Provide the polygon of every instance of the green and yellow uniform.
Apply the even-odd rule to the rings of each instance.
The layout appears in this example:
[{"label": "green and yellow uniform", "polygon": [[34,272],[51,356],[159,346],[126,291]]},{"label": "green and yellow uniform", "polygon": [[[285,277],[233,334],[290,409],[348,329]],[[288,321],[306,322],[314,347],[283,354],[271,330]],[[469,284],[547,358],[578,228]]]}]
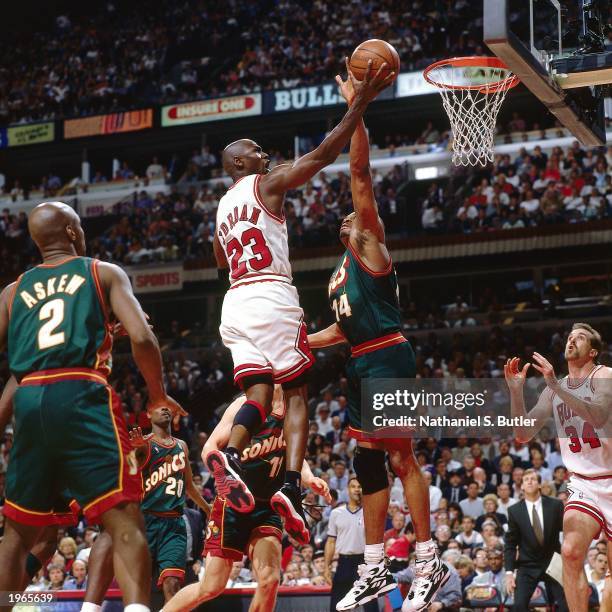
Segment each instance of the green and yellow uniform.
[{"label": "green and yellow uniform", "polygon": [[147,455],[141,469],[144,493],[141,505],[145,518],[147,539],[155,568],[159,575],[157,583],[160,587],[165,578],[171,576],[184,580],[185,572],[187,539],[186,526],[182,516],[185,499],[185,470],[188,459],[183,446],[179,440],[172,438],[172,443],[167,445],[156,439],[152,435],[147,438]]},{"label": "green and yellow uniform", "polygon": [[328,288],[329,302],[339,327],[351,346],[351,357],[347,365],[348,391],[349,434],[358,439],[368,439],[367,434],[361,430],[361,380],[365,378],[410,378],[416,375],[415,357],[411,346],[401,333],[401,313],[399,305],[397,278],[391,260],[386,269],[380,272],[371,271],[349,245],[332,274]]},{"label": "green and yellow uniform", "polygon": [[23,524],[44,525],[72,522],[68,514],[59,515],[56,503],[59,498],[74,499],[90,523],[97,522],[103,512],[125,501],[140,501],[141,490],[137,466],[129,441],[120,402],[107,382],[111,366],[112,330],[98,273],[98,261],[83,257],[71,257],[54,264],[42,264],[24,273],[16,283],[9,302],[8,356],[10,370],[19,383],[14,397],[15,435],[7,476],[5,515]]},{"label": "green and yellow uniform", "polygon": [[281,540],[282,536],[282,522],[280,516],[271,509],[270,500],[273,494],[282,486],[285,476],[285,442],[283,436],[283,416],[277,414],[273,411],[267,418],[259,432],[252,437],[250,445],[243,451],[241,461],[244,472],[244,480],[255,498],[255,508],[249,514],[236,512],[227,506],[224,498],[216,497],[213,504],[207,530],[206,539],[205,554],[235,560],[242,560],[243,555],[248,555],[250,543],[253,539],[268,536],[274,536]]}]

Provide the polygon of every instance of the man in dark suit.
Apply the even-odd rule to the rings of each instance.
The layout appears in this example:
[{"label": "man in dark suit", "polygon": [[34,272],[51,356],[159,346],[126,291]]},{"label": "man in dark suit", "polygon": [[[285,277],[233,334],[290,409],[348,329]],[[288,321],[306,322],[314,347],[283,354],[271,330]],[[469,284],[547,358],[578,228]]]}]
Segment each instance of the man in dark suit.
[{"label": "man in dark suit", "polygon": [[450,502],[458,503],[467,497],[467,493],[465,489],[462,485],[462,479],[460,474],[456,471],[448,472],[448,485],[444,487],[441,487],[443,497]]},{"label": "man in dark suit", "polygon": [[557,609],[564,612],[568,610],[562,586],[555,580],[545,574],[554,552],[560,553],[559,536],[563,528],[563,505],[561,501],[540,494],[541,477],[535,470],[529,469],[524,472],[521,488],[524,494],[524,500],[508,508],[509,527],[505,537],[506,592],[515,594],[513,612],[524,612],[529,609],[529,602],[539,581],[544,581],[549,601],[556,603]]}]

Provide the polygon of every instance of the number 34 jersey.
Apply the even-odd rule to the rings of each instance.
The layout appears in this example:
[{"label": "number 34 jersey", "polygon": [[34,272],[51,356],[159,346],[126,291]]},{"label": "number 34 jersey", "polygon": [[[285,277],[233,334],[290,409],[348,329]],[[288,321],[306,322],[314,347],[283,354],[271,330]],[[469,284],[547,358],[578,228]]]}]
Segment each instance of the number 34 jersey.
[{"label": "number 34 jersey", "polygon": [[[558,395],[553,394],[552,399],[554,417],[558,435],[563,463],[570,472],[589,478],[612,476],[612,440],[610,436],[610,424],[606,428],[598,429],[573,412]],[[574,395],[584,400],[590,400],[594,397],[596,384],[610,384],[610,379],[593,379],[593,375],[603,366],[595,366],[589,375],[581,381],[571,381],[566,377],[560,381],[561,386]]]},{"label": "number 34 jersey", "polygon": [[110,354],[112,346],[111,328],[106,313],[104,298],[98,272],[98,260],[75,256],[54,264],[42,264],[27,271],[18,279],[9,300],[9,312],[8,349],[10,370],[18,380],[28,373],[44,370],[76,368],[89,368],[97,370],[107,377],[110,372]]},{"label": "number 34 jersey", "polygon": [[141,468],[143,484],[143,499],[141,505],[143,511],[159,512],[164,513],[182,512],[185,501],[185,472],[187,457],[181,442],[177,438],[172,438],[173,442],[166,445],[150,435],[147,439],[148,446],[147,457]]},{"label": "number 34 jersey", "polygon": [[232,287],[257,280],[280,280],[291,283],[292,277],[289,255],[287,227],[283,212],[280,217],[273,213],[265,206],[259,191],[259,183],[263,175],[254,174],[241,178],[233,184],[219,202],[216,220],[216,231],[230,267],[230,283]]}]

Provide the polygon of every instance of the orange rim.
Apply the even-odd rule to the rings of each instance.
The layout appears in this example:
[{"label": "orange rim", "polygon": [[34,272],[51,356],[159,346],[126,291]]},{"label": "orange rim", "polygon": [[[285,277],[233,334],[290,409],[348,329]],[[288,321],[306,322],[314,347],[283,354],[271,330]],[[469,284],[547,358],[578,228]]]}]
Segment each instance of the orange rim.
[{"label": "orange rim", "polygon": [[511,78],[506,77],[490,83],[471,85],[455,85],[442,82],[432,77],[430,73],[438,68],[445,67],[457,68],[466,67],[496,68],[511,71],[503,61],[496,57],[467,56],[469,57],[463,57],[451,58],[438,61],[430,65],[423,71],[423,75],[426,81],[440,89],[457,90],[473,90],[485,94],[495,93],[499,91],[509,90],[517,85],[520,81],[516,75],[512,75]]}]

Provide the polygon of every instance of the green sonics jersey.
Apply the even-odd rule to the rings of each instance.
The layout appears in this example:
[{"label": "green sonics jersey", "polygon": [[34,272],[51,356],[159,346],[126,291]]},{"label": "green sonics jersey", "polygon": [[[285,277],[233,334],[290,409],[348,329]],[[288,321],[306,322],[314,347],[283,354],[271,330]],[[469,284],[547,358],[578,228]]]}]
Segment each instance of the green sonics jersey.
[{"label": "green sonics jersey", "polygon": [[104,299],[97,269],[98,261],[85,257],[72,257],[56,264],[42,264],[27,271],[18,279],[9,304],[10,317],[8,335],[9,368],[18,380],[28,373],[42,370],[76,368],[89,368],[97,370],[106,375],[110,374],[110,354],[112,346],[112,333],[105,311]]},{"label": "green sonics jersey", "polygon": [[340,259],[331,277],[328,289],[329,301],[337,322],[348,342],[354,346],[401,330],[401,315],[399,306],[397,278],[391,260],[387,269],[379,273],[368,270],[350,247]]},{"label": "green sonics jersey", "polygon": [[147,438],[148,446],[148,454],[141,471],[143,482],[143,499],[141,506],[144,511],[163,512],[182,512],[185,501],[185,471],[187,458],[184,449],[179,440],[173,438],[173,443],[168,445],[162,444],[151,435]]},{"label": "green sonics jersey", "polygon": [[285,475],[285,442],[283,436],[283,419],[272,412],[268,417],[257,434],[252,437],[249,445],[243,452],[241,458],[242,466],[245,472],[245,481],[253,495],[257,500],[269,501],[271,497],[283,484]]}]

